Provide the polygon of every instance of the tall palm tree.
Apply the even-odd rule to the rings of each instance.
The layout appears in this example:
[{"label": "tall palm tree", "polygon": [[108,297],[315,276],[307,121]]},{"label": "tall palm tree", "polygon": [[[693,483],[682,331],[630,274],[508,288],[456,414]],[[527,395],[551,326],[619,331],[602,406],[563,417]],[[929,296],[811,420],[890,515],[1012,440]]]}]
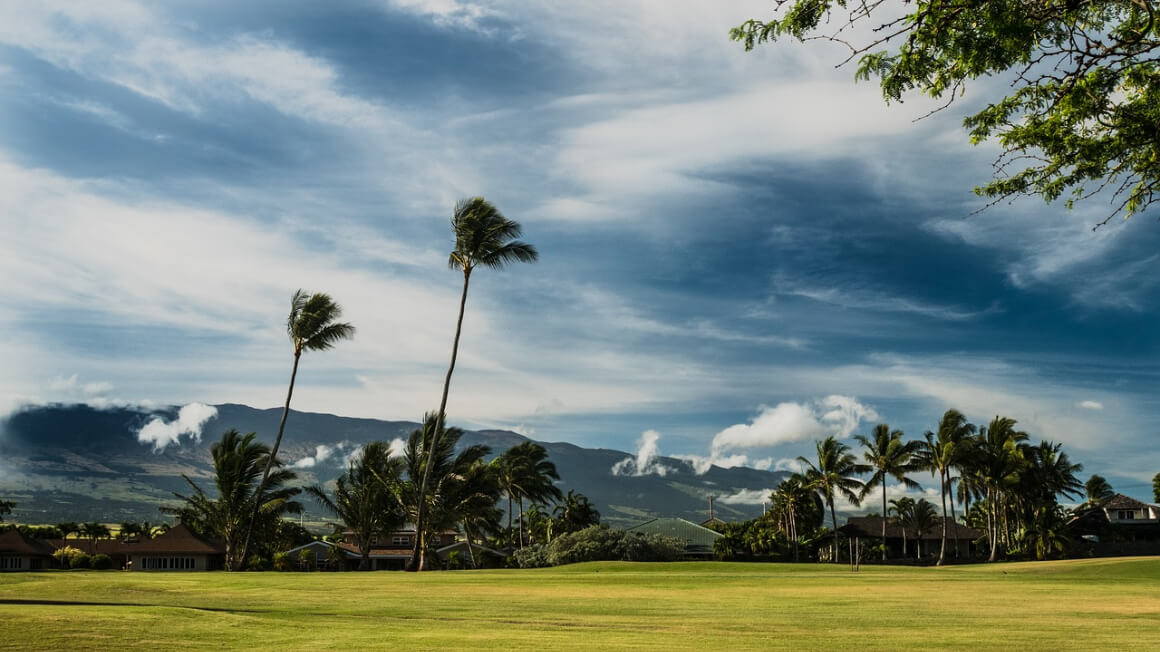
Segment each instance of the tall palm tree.
[{"label": "tall palm tree", "polygon": [[243,560],[251,540],[253,523],[258,519],[258,510],[262,506],[261,496],[268,484],[270,474],[280,448],[289,411],[300,359],[304,352],[328,350],[338,342],[353,337],[356,329],[351,324],[336,321],[342,316],[342,308],[325,293],[308,294],[300,288],[292,295],[290,312],[287,321],[287,333],[293,346],[293,363],[289,386],[275,441],[268,458],[255,494],[258,499],[254,501],[254,511],[241,546]]},{"label": "tall palm tree", "polygon": [[811,515],[814,519],[813,524],[819,523],[824,517],[825,507],[816,493],[809,488],[807,479],[799,473],[795,473],[788,478],[782,481],[771,496],[771,512],[781,523],[781,529],[791,544],[794,561],[799,561],[799,546],[803,521],[809,528]]},{"label": "tall palm tree", "polygon": [[905,476],[922,468],[915,457],[920,448],[920,443],[916,441],[904,442],[902,430],[891,431],[888,424],[877,424],[873,431],[873,440],[859,434],[854,437],[866,449],[863,456],[873,473],[863,487],[863,498],[873,487],[882,486],[882,517],[881,529],[883,562],[887,557],[886,543],[887,481],[891,476],[907,488],[920,488],[919,484]]},{"label": "tall palm tree", "polygon": [[226,548],[227,568],[239,571],[245,562],[244,536],[253,529],[253,514],[257,511],[258,529],[263,532],[271,530],[284,514],[301,513],[301,505],[291,499],[299,493],[300,489],[284,486],[296,477],[295,473],[275,462],[275,471],[267,477],[267,490],[258,496],[258,482],[271,454],[266,446],[256,441],[256,433],[242,434],[231,428],[211,448],[214,471],[213,482],[218,498],[211,498],[187,476],[182,475],[194,492],[188,496],[174,492],[185,504],[177,508],[163,507],[162,512],[176,515],[194,530],[224,539]]},{"label": "tall palm tree", "polygon": [[1086,500],[1085,505],[1090,506],[1096,506],[1101,502],[1115,495],[1112,487],[1105,478],[1094,473],[1085,484],[1084,487]]},{"label": "tall palm tree", "polygon": [[79,525],[74,522],[61,522],[56,525],[57,529],[61,531],[62,539],[66,539],[71,535],[69,534],[79,533]]},{"label": "tall palm tree", "polygon": [[306,491],[340,519],[346,528],[352,531],[357,538],[361,557],[359,570],[369,570],[371,566],[370,559],[371,543],[374,537],[384,534],[402,525],[405,518],[395,492],[403,467],[402,460],[391,458],[389,445],[380,441],[374,441],[367,444],[358,456],[351,460],[347,469],[336,479],[332,499],[321,485],[307,486]]},{"label": "tall palm tree", "polygon": [[[952,471],[969,453],[971,439],[975,431],[975,426],[967,421],[965,416],[956,410],[950,409],[945,412],[940,421],[937,434],[927,431],[924,435],[924,440],[919,459],[921,465],[933,474],[938,474],[940,483],[940,495],[942,511],[942,529],[938,565],[942,565],[945,560],[947,541],[947,497],[951,494],[953,485]],[[950,502],[952,523],[956,522],[953,496]],[[956,536],[956,556],[958,556],[958,540]]]},{"label": "tall palm tree", "polygon": [[859,464],[847,445],[840,443],[833,435],[816,443],[817,464],[803,456],[798,458],[807,468],[805,475],[807,486],[819,494],[830,510],[833,529],[833,563],[838,563],[838,551],[836,514],[834,503],[836,495],[840,495],[854,504],[860,504],[864,483],[853,476],[866,473],[871,470],[868,465]]},{"label": "tall palm tree", "polygon": [[991,549],[988,561],[994,562],[998,557],[1000,530],[1006,523],[1005,510],[1005,502],[1007,490],[1018,481],[1020,472],[1024,465],[1024,459],[1018,444],[1028,439],[1028,435],[1015,429],[1016,420],[1006,417],[996,416],[989,425],[980,431],[980,470],[986,491],[986,499],[988,504],[989,524],[988,533]]},{"label": "tall palm tree", "polygon": [[[518,222],[508,219],[493,205],[481,197],[460,200],[455,207],[451,222],[456,241],[455,246],[449,256],[449,268],[461,270],[463,277],[463,286],[450,363],[444,381],[440,404],[433,433],[436,438],[432,443],[431,452],[437,450],[438,438],[443,429],[451,379],[456,362],[471,274],[479,266],[499,270],[514,262],[536,262],[539,254],[533,245],[518,240],[522,233],[522,227]],[[409,566],[412,571],[418,569],[421,551],[417,539]],[[425,492],[429,484],[429,475],[425,473],[419,484],[419,492]],[[416,520],[417,527],[422,526],[425,517],[421,501]]]},{"label": "tall palm tree", "polygon": [[555,534],[565,534],[582,530],[586,528],[600,523],[600,514],[585,495],[570,489],[562,501],[552,512],[556,523],[554,527]]},{"label": "tall palm tree", "polygon": [[493,461],[501,488],[508,497],[509,511],[509,532],[511,528],[511,517],[512,501],[515,500],[520,510],[519,528],[519,543],[522,548],[525,542],[524,531],[524,499],[530,500],[533,504],[559,501],[563,495],[553,482],[560,478],[554,463],[548,461],[548,453],[542,446],[530,441],[526,441],[507,450]]}]

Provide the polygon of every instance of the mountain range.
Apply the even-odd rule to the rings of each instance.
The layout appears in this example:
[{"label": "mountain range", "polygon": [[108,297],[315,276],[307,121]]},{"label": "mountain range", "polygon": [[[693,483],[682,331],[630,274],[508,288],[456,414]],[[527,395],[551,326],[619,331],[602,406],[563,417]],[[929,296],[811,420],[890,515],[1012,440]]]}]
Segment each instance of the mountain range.
[{"label": "mountain range", "polygon": [[[205,412],[194,426],[184,426],[185,414],[178,406],[156,409],[121,407],[102,409],[85,405],[48,405],[24,407],[0,422],[0,497],[18,503],[10,519],[30,523],[53,523],[61,521],[164,521],[158,507],[175,502],[173,492],[189,492],[183,474],[207,489],[212,488],[210,447],[227,428],[256,433],[263,442],[273,442],[282,410],[225,404],[199,407]],[[761,501],[787,474],[741,467],[727,469],[715,466],[699,475],[688,462],[663,456],[649,461],[646,474],[633,474],[632,454],[617,450],[584,448],[566,442],[542,442],[561,477],[559,488],[584,493],[599,509],[605,522],[623,527],[656,516],[676,516],[699,522],[709,517],[709,496],[716,496],[715,515],[726,520],[747,519],[762,513]],[[279,457],[296,469],[301,485],[330,482],[341,473],[350,454],[369,441],[404,439],[419,425],[411,421],[390,421],[291,411]],[[460,445],[482,444],[491,448],[493,456],[529,438],[504,430],[466,431]],[[306,500],[306,521],[320,525],[329,518],[313,501]],[[161,448],[139,438],[144,428],[147,434],[161,430],[172,437],[155,442],[168,444]]]}]

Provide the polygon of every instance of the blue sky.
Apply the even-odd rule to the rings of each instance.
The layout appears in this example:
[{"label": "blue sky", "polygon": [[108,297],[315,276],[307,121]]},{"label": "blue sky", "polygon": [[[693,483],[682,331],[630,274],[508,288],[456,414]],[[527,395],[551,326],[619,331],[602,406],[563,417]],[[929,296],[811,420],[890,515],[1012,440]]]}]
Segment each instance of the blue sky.
[{"label": "blue sky", "polygon": [[969,147],[958,119],[1004,86],[997,80],[977,83],[955,108],[915,123],[931,106],[920,97],[886,108],[873,84],[855,85],[833,49],[785,44],[746,54],[726,38],[729,27],[768,11],[769,2],[530,2],[526,0],[367,0],[344,2],[110,2],[0,2],[0,266],[0,322],[7,351],[0,373],[0,410],[42,400],[157,405],[200,401],[279,405],[291,360],[282,325],[295,288],[332,293],[359,329],[357,340],[304,360],[294,407],[357,416],[416,420],[436,403],[452,334],[460,277],[446,268],[451,207],[461,197],[482,194],[523,225],[542,262],[475,277],[449,409],[451,419],[468,426],[510,428],[543,439],[636,451],[639,442],[698,461],[780,468],[823,435],[865,432],[880,419],[919,437],[950,406],[981,422],[998,413],[1013,416],[1035,437],[1062,441],[1086,467],[1140,498],[1160,464],[1157,389],[1160,224],[1149,214],[1091,232],[1110,207],[1100,202],[1071,211],[1032,199],[970,215],[981,204],[969,189],[989,178],[992,146]]}]

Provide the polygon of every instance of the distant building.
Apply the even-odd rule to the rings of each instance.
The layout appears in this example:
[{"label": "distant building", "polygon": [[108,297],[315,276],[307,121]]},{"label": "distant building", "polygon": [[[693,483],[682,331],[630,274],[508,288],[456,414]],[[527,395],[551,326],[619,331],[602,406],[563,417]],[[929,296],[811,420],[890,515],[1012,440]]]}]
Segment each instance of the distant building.
[{"label": "distant building", "polygon": [[629,533],[656,534],[677,538],[685,542],[685,556],[693,558],[706,558],[712,556],[715,542],[724,536],[719,533],[695,523],[679,518],[656,518],[626,529]]},{"label": "distant building", "polygon": [[1109,523],[1121,525],[1155,525],[1160,523],[1160,507],[1142,502],[1122,494],[1117,494],[1101,502],[1099,506],[1105,514]]},{"label": "distant building", "polygon": [[[919,536],[915,531],[903,528],[896,519],[886,519],[886,541],[888,556],[895,558],[903,557],[904,546],[907,557],[937,555],[942,536],[942,518],[936,518],[931,529],[925,531]],[[838,528],[838,535],[843,538],[864,539],[868,544],[882,540],[882,516],[858,516],[849,518],[846,524]],[[984,536],[982,532],[948,519],[947,528],[948,553],[952,553],[960,545],[965,554],[974,550],[974,542]]]},{"label": "distant building", "polygon": [[0,534],[0,572],[38,570],[55,567],[56,563],[52,555],[55,549],[46,542],[28,537],[15,528]]},{"label": "distant building", "polygon": [[199,536],[183,524],[179,523],[164,533],[152,539],[144,539],[137,542],[125,544],[129,569],[135,571],[202,571],[223,569],[225,565],[225,544],[221,541]]}]

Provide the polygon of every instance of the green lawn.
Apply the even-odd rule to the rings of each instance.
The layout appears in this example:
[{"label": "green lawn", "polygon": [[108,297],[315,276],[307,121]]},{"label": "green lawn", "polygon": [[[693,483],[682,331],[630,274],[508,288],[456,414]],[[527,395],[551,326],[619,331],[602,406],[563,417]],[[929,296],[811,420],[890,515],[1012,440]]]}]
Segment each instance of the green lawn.
[{"label": "green lawn", "polygon": [[939,568],[864,567],[859,573],[831,566],[705,563],[653,564],[600,563],[552,569],[409,574],[394,572],[337,574],[53,572],[0,574],[0,646],[23,649],[194,649],[227,648],[372,650],[388,648],[695,649],[862,649],[937,648],[1077,650],[1160,649],[1160,557]]}]

